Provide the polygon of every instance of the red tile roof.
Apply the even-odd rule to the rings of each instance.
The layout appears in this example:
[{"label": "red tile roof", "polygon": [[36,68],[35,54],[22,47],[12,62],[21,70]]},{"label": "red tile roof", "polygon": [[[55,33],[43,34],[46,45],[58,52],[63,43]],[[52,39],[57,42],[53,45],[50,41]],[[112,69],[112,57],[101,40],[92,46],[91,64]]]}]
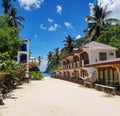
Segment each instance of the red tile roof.
[{"label": "red tile roof", "polygon": [[82,48],[86,48],[93,49],[106,49],[104,50],[108,49],[111,49],[116,50],[118,48],[112,47],[110,46],[105,44],[94,41],[91,42],[83,46]]}]

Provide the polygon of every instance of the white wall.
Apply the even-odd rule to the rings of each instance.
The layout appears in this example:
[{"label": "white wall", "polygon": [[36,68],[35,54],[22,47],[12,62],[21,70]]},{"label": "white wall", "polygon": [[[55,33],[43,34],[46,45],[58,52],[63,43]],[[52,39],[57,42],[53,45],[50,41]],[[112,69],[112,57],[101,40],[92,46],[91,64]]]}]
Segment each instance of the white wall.
[{"label": "white wall", "polygon": [[[107,53],[107,60],[113,59],[116,58],[116,51],[114,50],[102,50],[98,49],[100,50],[90,49],[86,49],[87,54],[88,52],[89,58],[89,63],[95,63],[97,61],[98,63],[99,59],[99,54],[100,52],[104,52]],[[113,55],[110,55],[110,53],[113,53]]]}]

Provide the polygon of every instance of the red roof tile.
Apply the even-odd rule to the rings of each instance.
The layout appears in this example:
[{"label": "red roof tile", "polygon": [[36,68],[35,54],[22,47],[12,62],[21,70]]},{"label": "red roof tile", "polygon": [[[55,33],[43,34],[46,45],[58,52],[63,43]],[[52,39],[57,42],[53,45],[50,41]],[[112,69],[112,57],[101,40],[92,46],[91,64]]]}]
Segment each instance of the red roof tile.
[{"label": "red roof tile", "polygon": [[95,49],[118,49],[114,47],[112,47],[110,46],[105,44],[94,41],[91,42],[83,46],[82,48],[86,48]]}]

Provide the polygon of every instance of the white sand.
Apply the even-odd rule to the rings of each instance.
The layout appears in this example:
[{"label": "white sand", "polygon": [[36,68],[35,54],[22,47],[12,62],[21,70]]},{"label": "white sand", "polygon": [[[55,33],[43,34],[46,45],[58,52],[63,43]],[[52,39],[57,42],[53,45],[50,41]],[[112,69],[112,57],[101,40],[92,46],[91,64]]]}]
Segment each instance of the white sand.
[{"label": "white sand", "polygon": [[0,106],[0,116],[120,116],[120,96],[109,97],[105,97],[106,94],[102,92],[96,91],[97,90],[81,87],[80,86],[80,85],[65,81],[56,79],[48,78],[47,78],[43,81],[33,81],[27,84],[22,85],[20,88],[11,93],[13,98],[18,97],[15,99],[8,99],[4,100],[5,104],[4,106]]}]

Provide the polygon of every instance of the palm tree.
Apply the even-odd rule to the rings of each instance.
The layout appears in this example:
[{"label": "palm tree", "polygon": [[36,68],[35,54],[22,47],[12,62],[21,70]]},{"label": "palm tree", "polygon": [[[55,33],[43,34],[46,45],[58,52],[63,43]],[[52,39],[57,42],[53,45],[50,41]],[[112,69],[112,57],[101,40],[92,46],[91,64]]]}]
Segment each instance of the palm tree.
[{"label": "palm tree", "polygon": [[58,65],[60,57],[59,54],[59,48],[56,48],[55,51],[55,55],[54,53],[55,59],[55,64]]},{"label": "palm tree", "polygon": [[53,57],[53,53],[54,52],[50,51],[47,56],[48,61],[47,66],[48,64],[49,66],[52,61]]},{"label": "palm tree", "polygon": [[67,49],[68,54],[72,52],[74,48],[74,40],[69,34],[66,38],[65,36],[65,40],[63,41],[64,43],[66,51]]},{"label": "palm tree", "polygon": [[[2,0],[2,6],[4,9],[4,13],[7,14],[8,14],[12,6],[11,1],[11,0]],[[13,0],[15,2],[17,0]]]},{"label": "palm tree", "polygon": [[[21,22],[25,20],[22,16],[17,16],[18,12],[18,9],[13,7],[11,3],[11,0],[3,0],[2,2],[2,6],[4,9],[4,13],[8,15],[8,22],[9,26],[14,27],[12,26],[17,27],[23,27],[23,24]],[[12,0],[15,1],[17,0]]]},{"label": "palm tree", "polygon": [[7,14],[9,13],[12,5],[11,4],[11,0],[2,0],[2,7],[4,7],[4,13]]},{"label": "palm tree", "polygon": [[38,56],[38,58],[39,66],[40,66],[42,61],[42,57],[40,56]]},{"label": "palm tree", "polygon": [[19,9],[15,8],[12,7],[9,13],[9,21],[8,21],[10,26],[15,27],[24,27],[22,23],[21,22],[25,20],[22,16],[17,16],[18,10]]},{"label": "palm tree", "polygon": [[108,4],[104,7],[101,6],[101,3],[100,5],[96,4],[94,4],[92,8],[92,14],[91,14],[87,16],[85,17],[87,18],[85,18],[88,23],[88,26],[87,31],[89,36],[90,34],[90,41],[95,40],[96,40],[97,37],[99,37],[100,33],[104,26],[105,27],[108,23],[111,24],[110,22],[118,22],[119,20],[111,18],[108,18],[109,14],[113,11],[107,11]]}]

